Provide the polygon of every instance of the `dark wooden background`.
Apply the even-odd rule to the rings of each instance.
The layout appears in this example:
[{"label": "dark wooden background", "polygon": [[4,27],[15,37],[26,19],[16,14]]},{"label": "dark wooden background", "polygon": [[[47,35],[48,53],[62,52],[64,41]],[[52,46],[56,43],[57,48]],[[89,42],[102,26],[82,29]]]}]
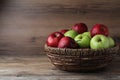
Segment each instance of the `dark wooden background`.
[{"label": "dark wooden background", "polygon": [[120,36],[120,1],[118,0],[71,0],[1,0],[0,3],[0,50],[0,54],[10,54],[17,55],[22,54],[26,55],[37,54],[44,54],[43,49],[44,44],[47,37],[50,33],[56,31],[67,28],[71,28],[71,26],[78,22],[83,22],[87,24],[89,28],[90,29],[93,25],[97,23],[101,23],[107,25],[109,28],[111,37],[112,35],[116,35],[118,39]]},{"label": "dark wooden background", "polygon": [[[93,25],[97,23],[101,23],[106,25],[109,27],[110,35],[110,36],[114,37],[115,40],[117,44],[120,44],[120,0],[0,0],[0,80],[53,80],[120,80],[120,60],[119,56],[116,56],[116,58],[113,62],[111,66],[109,66],[106,70],[98,72],[90,73],[72,73],[61,71],[60,71],[53,66],[48,60],[48,59],[45,54],[44,49],[44,45],[48,35],[52,32],[67,28],[70,29],[72,25],[79,22],[83,22],[87,24],[89,28],[90,29]],[[119,51],[118,54],[120,53]]]}]

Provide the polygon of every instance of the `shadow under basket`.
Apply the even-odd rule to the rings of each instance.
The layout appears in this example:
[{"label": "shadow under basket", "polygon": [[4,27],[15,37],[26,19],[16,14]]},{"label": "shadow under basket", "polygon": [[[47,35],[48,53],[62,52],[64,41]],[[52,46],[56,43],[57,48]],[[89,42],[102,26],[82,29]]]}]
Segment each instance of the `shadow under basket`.
[{"label": "shadow under basket", "polygon": [[105,67],[109,65],[110,63],[114,58],[119,49],[119,46],[116,46],[112,48],[104,49],[100,50],[84,49],[76,49],[62,48],[58,48],[50,47],[46,45],[45,44],[45,49],[46,53],[50,60],[53,65],[54,65],[61,70],[70,71],[91,71],[98,70]]}]

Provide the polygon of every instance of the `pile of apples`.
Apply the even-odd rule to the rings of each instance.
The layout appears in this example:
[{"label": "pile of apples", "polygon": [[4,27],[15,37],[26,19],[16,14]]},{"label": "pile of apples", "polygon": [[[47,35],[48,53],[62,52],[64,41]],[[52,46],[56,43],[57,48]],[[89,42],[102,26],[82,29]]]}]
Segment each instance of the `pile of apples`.
[{"label": "pile of apples", "polygon": [[46,43],[48,46],[60,48],[70,48],[72,49],[83,48],[81,49],[88,48],[97,50],[100,49],[110,48],[115,46],[115,42],[113,38],[110,35],[109,37],[109,32],[108,27],[102,24],[97,24],[93,26],[90,30],[89,32],[88,29],[88,28],[86,24],[82,23],[78,23],[74,25],[74,27],[73,25],[71,29],[65,29],[55,32],[51,33],[48,37]]}]

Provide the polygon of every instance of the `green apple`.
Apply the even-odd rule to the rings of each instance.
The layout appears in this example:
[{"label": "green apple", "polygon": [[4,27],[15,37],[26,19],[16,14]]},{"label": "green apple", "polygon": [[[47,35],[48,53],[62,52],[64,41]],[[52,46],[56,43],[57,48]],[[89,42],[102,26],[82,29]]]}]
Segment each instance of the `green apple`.
[{"label": "green apple", "polygon": [[66,36],[70,37],[74,39],[76,35],[77,37],[78,33],[77,32],[73,30],[70,30],[68,31],[63,35]]},{"label": "green apple", "polygon": [[79,47],[84,48],[89,48],[90,46],[90,38],[86,35],[78,34],[74,39],[79,46]]},{"label": "green apple", "polygon": [[85,32],[83,33],[81,34],[83,35],[87,35],[90,39],[91,37],[90,32]]},{"label": "green apple", "polygon": [[106,36],[99,34],[100,35],[96,35],[91,39],[90,44],[91,49],[99,50],[102,49],[109,48],[109,40]]},{"label": "green apple", "polygon": [[114,47],[115,43],[114,39],[113,38],[109,36],[108,38],[109,40],[109,47]]}]

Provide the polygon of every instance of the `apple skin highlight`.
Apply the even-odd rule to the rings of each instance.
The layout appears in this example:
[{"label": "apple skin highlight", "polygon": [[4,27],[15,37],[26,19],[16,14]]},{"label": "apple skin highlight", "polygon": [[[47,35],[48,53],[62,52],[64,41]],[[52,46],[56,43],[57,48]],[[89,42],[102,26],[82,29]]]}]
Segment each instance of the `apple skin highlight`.
[{"label": "apple skin highlight", "polygon": [[91,39],[90,44],[91,49],[98,50],[102,49],[109,48],[109,41],[107,37],[103,35],[96,35]]},{"label": "apple skin highlight", "polygon": [[90,33],[92,37],[96,35],[101,34],[107,36],[109,35],[108,27],[102,24],[97,24],[95,25],[91,28]]},{"label": "apple skin highlight", "polygon": [[58,32],[54,32],[52,33],[48,36],[48,37],[46,42],[48,46],[55,47],[57,47],[60,40],[64,35],[62,33]]}]

